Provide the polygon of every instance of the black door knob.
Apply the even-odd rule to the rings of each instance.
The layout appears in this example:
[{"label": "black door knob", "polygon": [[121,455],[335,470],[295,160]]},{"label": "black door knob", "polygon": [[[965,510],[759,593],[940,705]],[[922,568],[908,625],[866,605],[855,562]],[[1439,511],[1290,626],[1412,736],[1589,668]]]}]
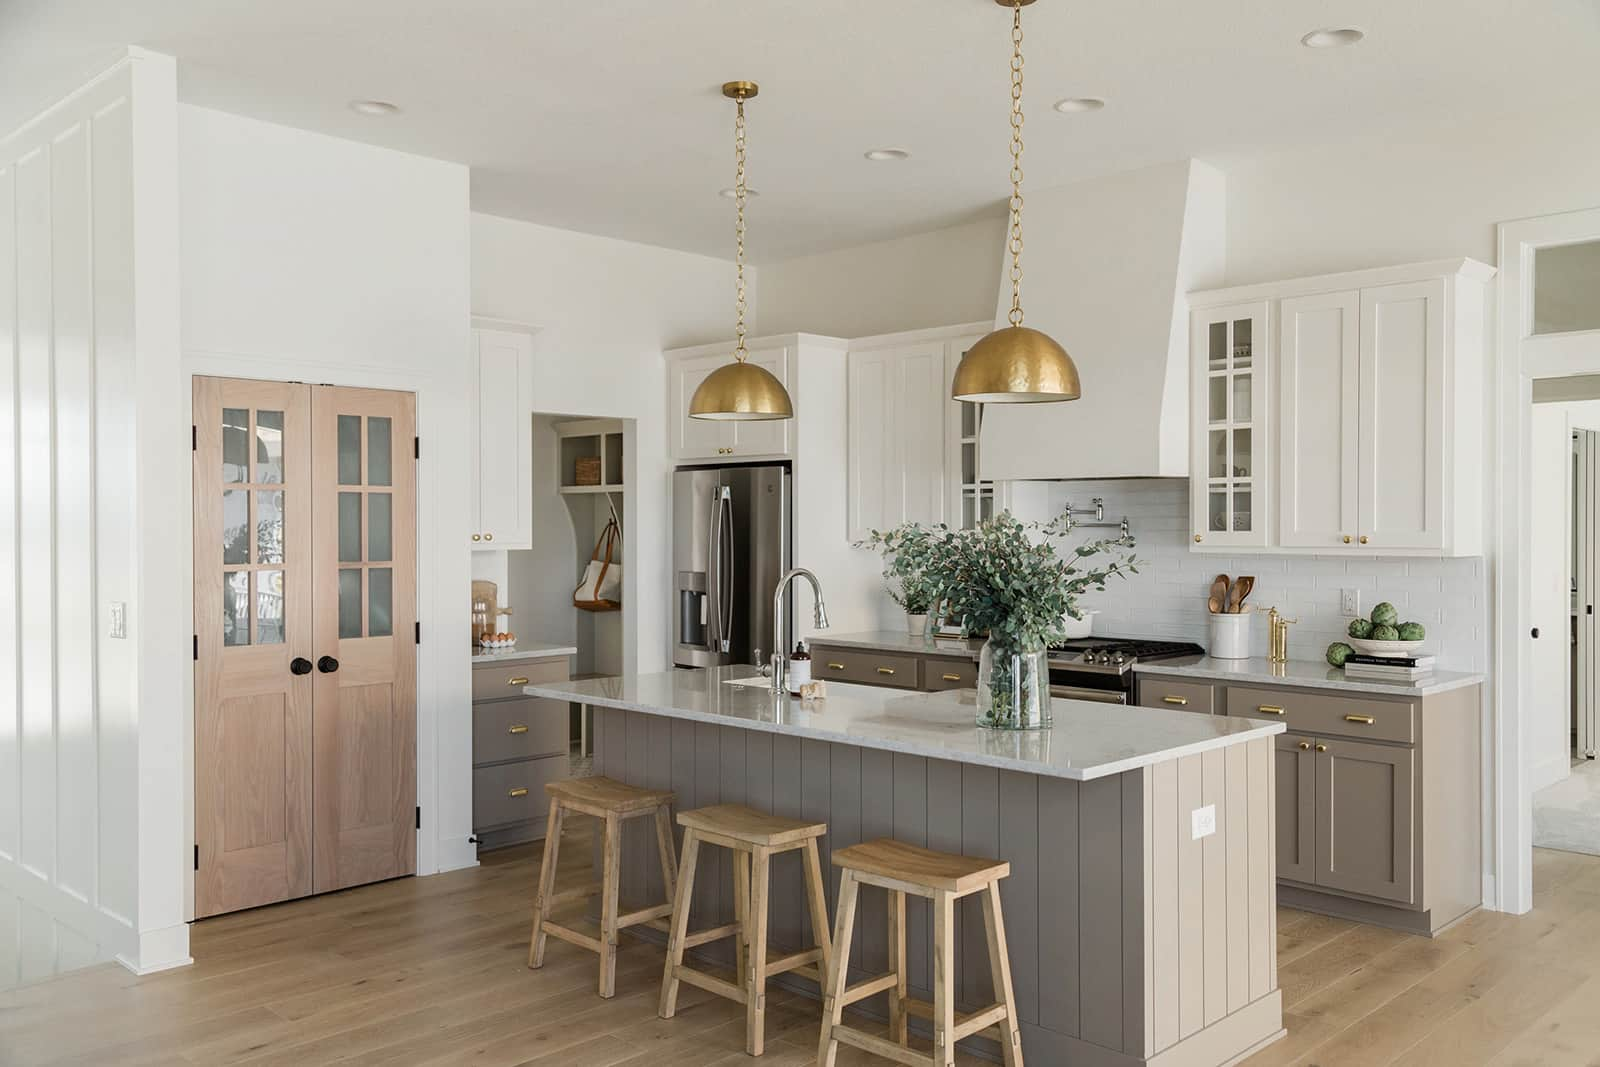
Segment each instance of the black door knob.
[{"label": "black door knob", "polygon": [[1540,636],[1540,630],[1537,626],[1531,629],[1531,637],[1534,639],[1538,639]]},{"label": "black door knob", "polygon": [[339,668],[339,664],[338,660],[330,656],[325,655],[319,658],[316,665],[318,670],[322,673],[327,674],[336,672]]},{"label": "black door knob", "polygon": [[296,676],[302,676],[311,672],[313,665],[309,660],[303,657],[295,657],[291,662],[290,667],[291,673]]}]

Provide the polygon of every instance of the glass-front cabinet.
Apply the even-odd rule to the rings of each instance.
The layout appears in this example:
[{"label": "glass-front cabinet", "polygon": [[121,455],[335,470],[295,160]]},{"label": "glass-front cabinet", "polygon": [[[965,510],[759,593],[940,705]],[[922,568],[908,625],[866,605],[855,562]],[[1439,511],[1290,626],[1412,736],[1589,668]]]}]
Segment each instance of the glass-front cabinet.
[{"label": "glass-front cabinet", "polygon": [[1192,541],[1196,547],[1258,547],[1268,545],[1269,508],[1266,497],[1268,441],[1268,374],[1271,361],[1267,301],[1232,306],[1197,309],[1192,316],[1192,430],[1191,509]]}]

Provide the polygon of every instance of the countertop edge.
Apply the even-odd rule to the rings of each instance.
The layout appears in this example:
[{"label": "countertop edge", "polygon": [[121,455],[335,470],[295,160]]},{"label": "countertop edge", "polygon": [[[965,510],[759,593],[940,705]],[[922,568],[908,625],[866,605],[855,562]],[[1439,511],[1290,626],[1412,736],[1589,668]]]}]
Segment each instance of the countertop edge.
[{"label": "countertop edge", "polygon": [[1290,688],[1312,688],[1375,695],[1425,697],[1485,683],[1488,676],[1476,673],[1447,673],[1446,677],[1422,680],[1415,684],[1402,684],[1363,679],[1324,679],[1276,676],[1263,672],[1238,672],[1201,666],[1153,662],[1134,664],[1134,674],[1200,679],[1242,685],[1280,686]]},{"label": "countertop edge", "polygon": [[550,647],[519,649],[492,650],[486,653],[476,651],[471,654],[470,661],[473,665],[534,659],[557,658],[575,656],[579,650],[574,646],[554,645]]},{"label": "countertop edge", "polygon": [[982,753],[961,754],[913,741],[891,742],[792,724],[780,724],[701,713],[686,709],[643,704],[618,698],[574,693],[551,686],[529,685],[522,690],[526,696],[581,702],[588,705],[744,729],[910,755],[1076,781],[1090,781],[1282,733],[1288,728],[1283,722],[1263,722],[1253,728],[1226,737],[1210,738],[1166,750],[1157,758],[1138,756],[1110,762],[1082,771],[1056,769]]}]

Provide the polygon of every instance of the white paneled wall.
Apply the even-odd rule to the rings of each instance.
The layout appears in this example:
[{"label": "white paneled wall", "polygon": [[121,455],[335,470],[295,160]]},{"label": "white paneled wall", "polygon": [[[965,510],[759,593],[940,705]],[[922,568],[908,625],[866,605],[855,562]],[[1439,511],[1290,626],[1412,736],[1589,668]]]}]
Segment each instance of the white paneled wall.
[{"label": "white paneled wall", "polygon": [[[1218,573],[1255,575],[1257,581],[1250,598],[1262,615],[1252,627],[1253,653],[1264,656],[1267,652],[1266,611],[1271,605],[1300,622],[1289,630],[1290,659],[1319,660],[1330,642],[1343,639],[1349,620],[1340,614],[1341,589],[1358,589],[1364,614],[1383,599],[1395,603],[1403,620],[1423,622],[1440,669],[1483,671],[1487,669],[1487,582],[1482,558],[1422,559],[1314,557],[1242,554],[1236,558],[1189,552],[1188,483],[1180,479],[1053,482],[1049,488],[1052,515],[1069,503],[1086,509],[1093,497],[1103,497],[1108,521],[1127,514],[1143,567],[1125,582],[1113,578],[1105,593],[1090,593],[1082,603],[1102,613],[1095,619],[1095,633],[1173,637],[1208,644],[1206,599],[1211,581]],[[1115,531],[1076,531],[1074,542]]]},{"label": "white paneled wall", "polygon": [[[165,538],[166,547],[140,553],[140,456],[155,460],[147,436],[173,433],[158,408],[140,425],[140,390],[176,386],[177,271],[168,254],[175,239],[175,73],[171,60],[139,52],[0,143],[0,898],[0,982],[37,977],[82,961],[116,955],[140,971],[187,959],[187,930],[182,924],[182,786],[166,771],[182,719],[174,673],[188,637],[154,606],[161,590],[179,586],[182,570],[165,567],[184,538]],[[107,604],[127,605],[128,638],[106,638]],[[180,440],[166,450],[180,464],[187,452]],[[145,517],[166,513],[158,493]],[[167,478],[187,478],[185,469],[169,464]],[[143,848],[160,859],[140,868]]]}]

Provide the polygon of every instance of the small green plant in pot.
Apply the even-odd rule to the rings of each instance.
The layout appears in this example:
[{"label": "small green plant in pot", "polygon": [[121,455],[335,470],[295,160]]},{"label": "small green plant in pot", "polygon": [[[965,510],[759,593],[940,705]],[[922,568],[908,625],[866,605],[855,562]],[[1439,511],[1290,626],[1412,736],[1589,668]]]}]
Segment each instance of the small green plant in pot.
[{"label": "small green plant in pot", "polygon": [[935,530],[913,523],[906,523],[887,531],[872,531],[867,539],[857,547],[872,547],[882,554],[884,566],[882,572],[889,595],[906,613],[908,633],[912,636],[921,636],[926,633],[927,617],[942,598],[934,576],[934,556],[938,547],[938,536]]},{"label": "small green plant in pot", "polygon": [[1103,590],[1111,577],[1138,573],[1132,538],[1090,541],[1060,552],[1057,539],[1069,531],[1062,518],[1048,524],[1024,523],[1005,512],[968,530],[939,529],[935,580],[966,633],[988,635],[980,657],[977,722],[980,726],[1004,729],[1036,729],[1050,725],[1047,653],[1049,644],[1063,638],[1062,618],[1069,613],[1077,617],[1077,598],[1087,590]]}]

